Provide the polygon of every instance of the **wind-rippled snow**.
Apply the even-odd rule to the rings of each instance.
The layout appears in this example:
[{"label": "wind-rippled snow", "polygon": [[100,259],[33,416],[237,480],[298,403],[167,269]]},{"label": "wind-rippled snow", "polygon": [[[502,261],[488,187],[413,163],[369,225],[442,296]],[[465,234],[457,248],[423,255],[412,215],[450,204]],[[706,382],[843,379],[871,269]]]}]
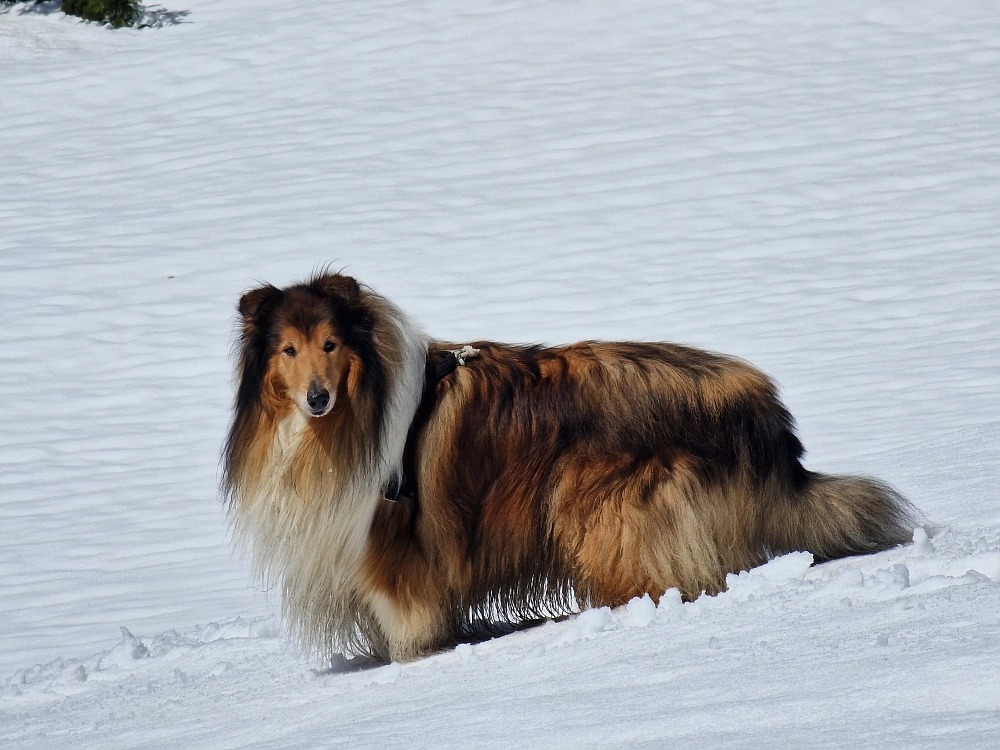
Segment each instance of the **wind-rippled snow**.
[{"label": "wind-rippled snow", "polygon": [[[1000,303],[1000,120],[995,116],[1000,19],[989,2],[648,2],[398,2],[295,4],[188,0],[178,26],[113,32],[52,12],[52,3],[0,13],[0,294],[0,527],[0,674],[12,675],[0,700],[0,743],[31,747],[242,746],[680,746],[992,747],[1000,724],[997,624],[1000,619]],[[897,551],[809,568],[796,556],[734,578],[729,593],[683,605],[672,598],[591,613],[404,665],[309,663],[278,635],[277,598],[253,589],[247,567],[231,557],[216,483],[231,394],[230,349],[235,299],[259,279],[286,284],[331,261],[393,298],[438,338],[562,342],[585,338],[674,340],[743,356],[774,376],[797,420],[814,470],[874,472],[897,485],[926,515],[933,534]]]}]

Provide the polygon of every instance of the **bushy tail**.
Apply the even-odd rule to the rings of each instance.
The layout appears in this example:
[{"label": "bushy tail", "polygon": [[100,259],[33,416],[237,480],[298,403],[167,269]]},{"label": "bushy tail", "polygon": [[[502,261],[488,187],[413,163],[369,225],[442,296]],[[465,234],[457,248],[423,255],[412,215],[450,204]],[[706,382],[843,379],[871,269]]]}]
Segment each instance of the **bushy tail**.
[{"label": "bushy tail", "polygon": [[805,549],[813,554],[817,562],[853,555],[877,552],[910,541],[917,521],[917,514],[908,501],[887,484],[871,478],[854,476],[832,476],[810,472],[806,484],[798,495],[774,505],[768,519],[766,535],[773,554]]}]

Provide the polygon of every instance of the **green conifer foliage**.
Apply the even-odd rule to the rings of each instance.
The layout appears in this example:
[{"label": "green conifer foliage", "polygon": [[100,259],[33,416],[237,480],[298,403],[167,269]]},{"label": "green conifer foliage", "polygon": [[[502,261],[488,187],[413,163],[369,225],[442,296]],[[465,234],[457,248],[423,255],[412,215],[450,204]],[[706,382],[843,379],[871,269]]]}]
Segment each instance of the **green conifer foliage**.
[{"label": "green conifer foliage", "polygon": [[78,16],[86,20],[110,24],[116,28],[133,25],[141,14],[141,6],[138,0],[65,0],[62,6],[62,11],[67,14]]}]

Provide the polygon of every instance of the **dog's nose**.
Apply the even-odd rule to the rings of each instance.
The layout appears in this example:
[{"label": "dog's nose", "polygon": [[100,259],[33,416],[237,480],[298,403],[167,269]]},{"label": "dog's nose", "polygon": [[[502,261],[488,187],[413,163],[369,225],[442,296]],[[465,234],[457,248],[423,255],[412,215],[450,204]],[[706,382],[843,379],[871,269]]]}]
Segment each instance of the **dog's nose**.
[{"label": "dog's nose", "polygon": [[311,386],[307,393],[307,403],[311,411],[316,414],[324,412],[330,404],[330,392],[326,389],[315,386]]}]

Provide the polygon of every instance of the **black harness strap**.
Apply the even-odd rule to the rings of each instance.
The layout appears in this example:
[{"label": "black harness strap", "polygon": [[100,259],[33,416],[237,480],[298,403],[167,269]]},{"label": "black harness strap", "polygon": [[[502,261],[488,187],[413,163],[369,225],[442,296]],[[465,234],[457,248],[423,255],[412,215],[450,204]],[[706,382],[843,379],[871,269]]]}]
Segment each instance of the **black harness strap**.
[{"label": "black harness strap", "polygon": [[403,454],[402,467],[402,475],[391,479],[384,491],[384,498],[395,503],[401,498],[417,500],[417,492],[415,458],[417,437],[436,406],[436,385],[460,365],[460,361],[454,352],[447,351],[436,355],[428,354],[426,365],[424,389],[422,397],[408,431]]}]

